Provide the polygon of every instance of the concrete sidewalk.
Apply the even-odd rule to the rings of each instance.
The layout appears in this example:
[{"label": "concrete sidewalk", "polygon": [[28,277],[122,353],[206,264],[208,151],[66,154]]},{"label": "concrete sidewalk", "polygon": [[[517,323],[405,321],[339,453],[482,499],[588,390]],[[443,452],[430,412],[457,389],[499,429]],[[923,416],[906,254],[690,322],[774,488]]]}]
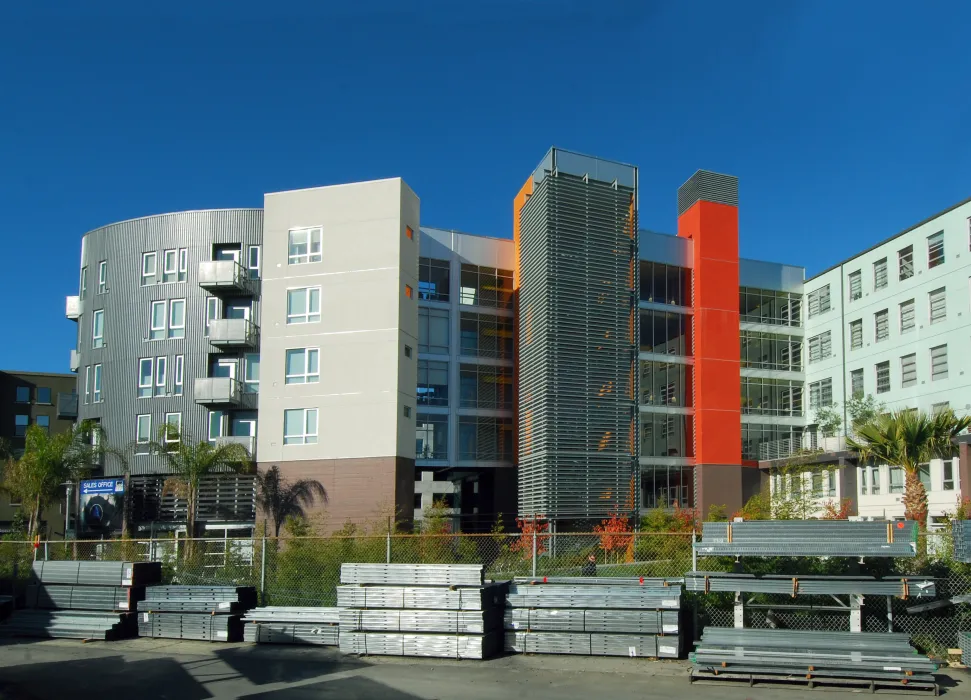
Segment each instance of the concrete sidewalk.
[{"label": "concrete sidewalk", "polygon": [[[485,661],[460,661],[390,657],[347,657],[330,648],[239,644],[214,644],[173,640],[137,639],[127,641],[82,643],[74,640],[19,641],[0,644],[0,697],[9,700],[57,700],[94,693],[99,697],[128,697],[134,700],[228,698],[241,697],[274,700],[446,700],[611,700],[624,698],[675,697],[685,700],[717,697],[732,700],[751,698],[818,698],[821,690],[810,691],[790,687],[763,689],[732,686],[688,685],[688,663],[639,659],[566,656],[507,656]],[[963,682],[964,674],[952,672],[942,678],[942,694],[971,698],[971,684]]]}]

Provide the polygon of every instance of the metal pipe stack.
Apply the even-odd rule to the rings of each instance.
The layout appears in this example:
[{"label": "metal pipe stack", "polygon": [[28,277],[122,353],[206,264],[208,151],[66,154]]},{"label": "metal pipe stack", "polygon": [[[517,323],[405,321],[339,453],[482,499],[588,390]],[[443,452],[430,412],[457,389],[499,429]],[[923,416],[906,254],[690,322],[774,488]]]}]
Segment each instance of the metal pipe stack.
[{"label": "metal pipe stack", "polygon": [[339,646],[342,653],[474,659],[488,658],[500,650],[502,639],[502,611],[507,584],[485,582],[483,565],[385,564],[343,564],[341,568],[341,584],[337,589],[339,611]]},{"label": "metal pipe stack", "polygon": [[936,584],[933,578],[922,576],[876,578],[863,576],[804,576],[768,575],[757,576],[752,574],[694,571],[685,575],[685,591],[703,593],[726,592],[740,592],[789,595],[793,597],[800,595],[845,595],[849,594],[891,596],[903,599],[916,598],[932,598],[936,596]]},{"label": "metal pipe stack", "polygon": [[689,656],[692,663],[692,681],[701,680],[738,681],[751,685],[759,681],[809,684],[862,685],[873,690],[887,688],[937,691],[933,674],[939,666],[912,648],[907,634],[722,628],[707,627],[695,652]]},{"label": "metal pipe stack", "polygon": [[525,653],[678,658],[682,651],[681,622],[681,579],[607,578],[517,578],[510,587],[504,619],[506,651]]},{"label": "metal pipe stack", "polygon": [[971,520],[956,520],[952,522],[952,529],[954,552],[954,559],[963,563],[971,563]]},{"label": "metal pipe stack", "polygon": [[247,642],[283,644],[338,645],[340,609],[336,607],[290,607],[270,606],[250,610],[243,617],[243,640]]},{"label": "metal pipe stack", "polygon": [[243,639],[241,613],[256,606],[256,591],[254,587],[211,586],[155,586],[147,588],[137,624],[139,636],[161,638],[187,639],[206,641],[239,642]]},{"label": "metal pipe stack", "polygon": [[0,634],[7,636],[35,636],[111,640],[135,636],[136,627],[133,615],[145,594],[145,586],[161,580],[161,564],[156,562],[39,561],[33,563],[30,580],[25,595],[27,609],[16,613],[8,622],[0,627]]},{"label": "metal pipe stack", "polygon": [[766,520],[767,521],[703,522],[702,540],[694,545],[699,556],[828,556],[851,557],[915,557],[918,532],[917,523],[912,521]]}]

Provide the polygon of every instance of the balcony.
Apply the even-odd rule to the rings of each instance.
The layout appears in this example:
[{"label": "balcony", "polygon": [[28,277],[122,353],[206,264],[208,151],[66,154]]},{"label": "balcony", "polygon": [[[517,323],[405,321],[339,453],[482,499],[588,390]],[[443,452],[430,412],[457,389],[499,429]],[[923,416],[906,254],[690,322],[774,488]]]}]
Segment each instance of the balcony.
[{"label": "balcony", "polygon": [[238,406],[242,404],[243,394],[241,383],[237,379],[226,377],[199,377],[194,380],[194,399],[196,403],[211,406],[223,405],[228,406]]},{"label": "balcony", "polygon": [[82,311],[82,306],[80,298],[78,295],[66,296],[66,315],[67,319],[76,321],[80,318]]},{"label": "balcony", "polygon": [[218,447],[230,444],[238,444],[243,446],[247,451],[251,458],[255,460],[256,444],[256,438],[253,436],[221,436],[213,439],[213,444]]},{"label": "balcony", "polygon": [[65,419],[74,419],[78,417],[78,394],[74,393],[57,393],[57,417]]},{"label": "balcony", "polygon": [[199,266],[199,286],[215,293],[224,292],[249,292],[251,288],[251,281],[246,271],[239,263],[233,260],[218,260],[214,261],[202,261]]},{"label": "balcony", "polygon": [[789,458],[795,456],[809,456],[813,453],[828,454],[848,451],[846,436],[825,437],[816,432],[807,431],[800,437],[765,442],[759,445],[759,461],[765,461]]},{"label": "balcony", "polygon": [[78,372],[80,365],[80,353],[75,348],[70,351],[69,367],[72,372]]},{"label": "balcony", "polygon": [[259,336],[259,328],[248,319],[229,318],[211,320],[209,327],[209,341],[213,346],[229,348],[234,347],[257,348]]}]

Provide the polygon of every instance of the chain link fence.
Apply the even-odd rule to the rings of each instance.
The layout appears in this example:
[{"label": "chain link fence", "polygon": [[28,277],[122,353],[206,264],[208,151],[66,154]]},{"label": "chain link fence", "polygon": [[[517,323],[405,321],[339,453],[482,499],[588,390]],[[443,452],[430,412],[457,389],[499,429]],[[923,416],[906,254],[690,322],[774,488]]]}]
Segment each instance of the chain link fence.
[{"label": "chain link fence", "polygon": [[[342,562],[444,563],[483,563],[488,578],[501,580],[519,576],[589,576],[588,556],[595,555],[597,577],[679,577],[692,570],[798,575],[928,575],[936,577],[938,600],[971,593],[971,566],[952,561],[950,532],[925,534],[919,545],[919,558],[857,561],[841,558],[701,558],[692,562],[692,533],[659,533],[567,534],[542,532],[505,534],[440,534],[222,539],[181,539],[78,541],[39,543],[0,541],[0,580],[15,593],[23,590],[33,559],[162,561],[164,583],[188,585],[250,585],[256,587],[264,605],[334,606]],[[746,627],[766,627],[769,610],[772,623],[790,629],[847,630],[849,610],[837,610],[847,599],[747,594]],[[914,644],[923,651],[941,654],[956,646],[958,629],[971,629],[971,605],[948,606],[913,615],[906,610],[928,599],[892,599],[890,607],[893,630],[911,633]],[[717,593],[706,595],[686,594],[697,638],[705,625],[730,626],[734,625],[734,594]],[[869,596],[864,602],[864,631],[887,631],[889,622],[886,598]],[[795,610],[792,605],[815,607]]]}]

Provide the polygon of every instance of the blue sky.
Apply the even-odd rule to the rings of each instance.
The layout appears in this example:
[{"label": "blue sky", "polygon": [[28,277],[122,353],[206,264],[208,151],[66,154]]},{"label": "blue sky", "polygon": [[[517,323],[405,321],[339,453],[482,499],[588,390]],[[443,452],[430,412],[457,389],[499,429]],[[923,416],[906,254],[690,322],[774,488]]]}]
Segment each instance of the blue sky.
[{"label": "blue sky", "polygon": [[0,345],[0,368],[65,372],[76,329],[64,316],[64,295],[76,293],[80,236],[96,226],[132,217],[183,209],[261,205],[263,192],[401,175],[421,197],[423,224],[494,235],[510,235],[512,197],[551,144],[639,165],[642,227],[674,232],[677,187],[700,167],[740,177],[741,255],[804,265],[811,274],[971,195],[971,2],[785,1],[445,0],[324,2],[132,2],[59,3],[36,0],[10,9],[0,29],[0,237],[4,245],[3,316],[7,342]]}]

